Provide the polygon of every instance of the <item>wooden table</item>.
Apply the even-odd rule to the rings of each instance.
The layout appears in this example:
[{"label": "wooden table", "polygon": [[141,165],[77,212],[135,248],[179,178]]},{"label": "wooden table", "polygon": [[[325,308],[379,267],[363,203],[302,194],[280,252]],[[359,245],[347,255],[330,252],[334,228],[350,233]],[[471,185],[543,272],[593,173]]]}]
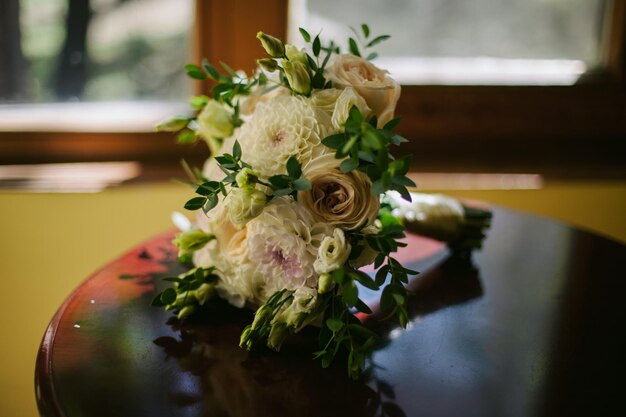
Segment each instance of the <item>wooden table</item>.
[{"label": "wooden table", "polygon": [[455,259],[439,243],[411,236],[408,249],[400,255],[414,269],[424,271],[410,284],[415,294],[411,301],[412,325],[408,331],[379,327],[388,336],[388,343],[374,354],[371,374],[356,383],[346,378],[344,365],[324,370],[311,358],[307,333],[285,346],[281,354],[266,352],[249,353],[237,347],[239,334],[251,313],[219,305],[207,311],[206,320],[182,325],[165,311],[148,306],[156,291],[165,284],[160,278],[180,272],[170,243],[172,232],[157,237],[105,267],[83,283],[58,310],[44,336],[37,359],[36,390],[40,413],[45,416],[170,416],[377,416],[385,414],[391,416],[625,416],[626,406],[621,396],[625,387],[626,246],[540,218],[496,208],[493,225],[482,251],[475,254],[472,264]]}]

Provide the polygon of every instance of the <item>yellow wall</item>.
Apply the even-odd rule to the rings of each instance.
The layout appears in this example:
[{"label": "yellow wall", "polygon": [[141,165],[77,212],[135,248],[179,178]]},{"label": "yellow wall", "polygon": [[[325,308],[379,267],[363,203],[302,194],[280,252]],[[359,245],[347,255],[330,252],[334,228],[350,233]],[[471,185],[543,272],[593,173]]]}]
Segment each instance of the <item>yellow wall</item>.
[{"label": "yellow wall", "polygon": [[[38,346],[48,322],[58,307],[72,290],[95,270],[142,241],[170,227],[170,212],[179,209],[189,196],[189,190],[179,185],[165,183],[161,184],[122,187],[95,194],[25,194],[0,192],[0,276],[2,300],[0,304],[0,327],[3,333],[3,341],[0,345],[0,416],[36,416],[33,383],[34,365]],[[626,183],[565,183],[549,183],[543,190],[491,191],[447,191],[448,194],[486,201],[555,218],[626,241]]]}]

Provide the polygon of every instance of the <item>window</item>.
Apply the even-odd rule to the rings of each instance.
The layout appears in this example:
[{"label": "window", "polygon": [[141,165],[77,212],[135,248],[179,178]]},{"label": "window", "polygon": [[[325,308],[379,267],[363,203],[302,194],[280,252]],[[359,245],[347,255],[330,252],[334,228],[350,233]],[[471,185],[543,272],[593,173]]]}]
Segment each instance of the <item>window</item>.
[{"label": "window", "polygon": [[[350,2],[266,0],[262,2],[246,0],[195,0],[195,15],[193,61],[206,57],[212,62],[225,61],[235,68],[251,69],[263,50],[253,40],[258,29],[284,38],[301,24],[325,24],[324,37],[343,25],[369,21],[373,30],[393,34],[396,46],[389,41],[387,49],[381,48],[380,66],[386,58],[391,70],[405,81],[397,113],[403,117],[401,133],[412,140],[402,150],[415,153],[415,169],[430,171],[546,171],[579,175],[612,175],[623,170],[626,163],[623,147],[626,136],[626,95],[624,69],[626,2],[619,0],[478,0],[470,2],[455,0],[397,0],[386,2],[362,0],[344,17],[340,9]],[[26,132],[16,129],[0,132],[0,162],[12,158],[16,161],[111,159],[177,163],[180,153],[191,155],[189,148],[175,150],[171,135],[110,129],[89,135],[59,131]],[[381,4],[400,13],[404,20],[395,22],[378,9]],[[119,3],[125,6],[145,0],[99,0],[102,4]],[[205,91],[207,86],[197,83],[197,91]],[[181,1],[150,0],[156,4]],[[402,60],[410,64],[402,73]],[[179,66],[173,63],[167,66],[175,71]]]},{"label": "window", "polygon": [[190,90],[183,73],[177,69],[189,60],[189,42],[193,11],[193,1],[141,0],[6,0],[5,7],[11,7],[13,17],[6,14],[4,19],[17,18],[5,33],[6,48],[3,53],[11,56],[2,61],[10,63],[0,67],[0,99],[5,102],[32,103],[67,101],[173,100],[184,101]]}]

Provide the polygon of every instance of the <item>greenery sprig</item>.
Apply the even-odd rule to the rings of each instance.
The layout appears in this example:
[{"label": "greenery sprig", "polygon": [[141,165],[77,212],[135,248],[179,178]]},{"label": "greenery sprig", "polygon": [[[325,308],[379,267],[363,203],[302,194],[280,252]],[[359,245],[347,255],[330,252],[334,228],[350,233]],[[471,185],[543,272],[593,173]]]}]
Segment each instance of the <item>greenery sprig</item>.
[{"label": "greenery sprig", "polygon": [[367,174],[372,183],[371,192],[375,197],[389,190],[397,190],[407,202],[412,200],[406,187],[415,187],[415,183],[406,176],[410,167],[411,155],[395,160],[389,152],[390,145],[398,145],[408,140],[394,133],[392,129],[400,122],[398,117],[386,123],[381,130],[377,128],[377,120],[374,115],[368,122],[356,106],[352,106],[344,126],[345,131],[327,137],[321,142],[326,146],[337,151],[335,156],[340,159],[344,159],[340,166],[341,172],[349,172],[357,169]]},{"label": "greenery sprig", "polygon": [[352,54],[360,57],[364,57],[369,61],[370,61],[378,57],[378,53],[374,52],[367,53],[367,49],[371,48],[388,39],[392,36],[388,35],[382,35],[370,38],[370,27],[366,24],[361,24],[361,34],[355,28],[351,27],[350,28],[355,35],[355,38],[349,37],[349,49]]},{"label": "greenery sprig", "polygon": [[169,287],[160,292],[152,301],[152,306],[159,307],[165,307],[166,310],[174,310],[177,314],[180,320],[192,314],[198,307],[203,305],[216,295],[215,285],[219,278],[214,272],[214,267],[206,268],[197,267],[190,270],[176,277],[167,277],[163,280],[174,283],[174,287]]},{"label": "greenery sprig", "polygon": [[[191,97],[190,102],[192,108],[198,111],[202,110],[211,100],[224,104],[231,109],[231,122],[233,127],[241,126],[243,122],[240,116],[239,97],[250,95],[255,86],[266,86],[268,82],[267,77],[262,71],[250,77],[236,72],[226,64],[222,62],[219,63],[227,73],[221,73],[204,58],[201,65],[191,64],[185,65],[185,71],[190,78],[197,80],[212,80],[214,85],[211,90],[211,96],[201,95]],[[197,115],[187,116],[178,115],[158,124],[155,130],[178,133],[177,138],[178,143],[182,144],[195,143],[198,139],[197,129],[198,129]]]},{"label": "greenery sprig", "polygon": [[[242,154],[241,145],[236,140],[231,154],[226,153],[215,158],[219,166],[226,175],[221,181],[210,181],[205,178],[200,178],[204,181],[196,185],[196,193],[200,197],[195,197],[187,201],[184,207],[190,211],[201,209],[206,213],[216,207],[219,202],[220,195],[225,198],[229,193],[228,189],[240,187],[243,180],[250,184],[259,184],[266,187],[270,190],[268,201],[275,197],[290,195],[297,201],[297,192],[311,189],[312,185],[308,179],[302,175],[302,165],[295,156],[291,156],[286,163],[287,174],[279,174],[269,177],[268,182],[261,180],[250,165],[241,160]],[[240,177],[241,173],[245,174],[245,180]]]}]

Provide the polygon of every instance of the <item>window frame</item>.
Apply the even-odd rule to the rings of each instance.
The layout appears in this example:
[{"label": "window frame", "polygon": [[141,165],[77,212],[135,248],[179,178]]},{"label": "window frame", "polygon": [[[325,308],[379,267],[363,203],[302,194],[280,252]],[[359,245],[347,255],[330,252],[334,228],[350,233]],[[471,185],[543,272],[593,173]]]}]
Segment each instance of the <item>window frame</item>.
[{"label": "window frame", "polygon": [[[604,177],[624,176],[626,165],[626,2],[621,0],[609,1],[604,37],[604,72],[586,82],[569,86],[454,86],[432,85],[404,86],[396,113],[404,118],[398,130],[410,140],[401,149],[402,153],[414,153],[414,169],[422,171],[480,172],[509,172],[532,171],[555,176]],[[181,157],[199,163],[206,157],[205,151],[198,152],[198,148],[177,146],[171,134],[151,132],[121,132],[1,131],[0,136],[0,163],[27,163],[120,160],[135,160],[150,166],[175,165]],[[287,34],[288,0],[267,0],[262,2],[197,0],[193,35],[193,56],[198,63],[204,56],[212,62],[224,61],[235,68],[252,69],[256,58],[264,54],[257,42],[251,42],[259,29],[284,39]],[[210,84],[204,81],[195,83],[194,91],[206,91]]]}]

